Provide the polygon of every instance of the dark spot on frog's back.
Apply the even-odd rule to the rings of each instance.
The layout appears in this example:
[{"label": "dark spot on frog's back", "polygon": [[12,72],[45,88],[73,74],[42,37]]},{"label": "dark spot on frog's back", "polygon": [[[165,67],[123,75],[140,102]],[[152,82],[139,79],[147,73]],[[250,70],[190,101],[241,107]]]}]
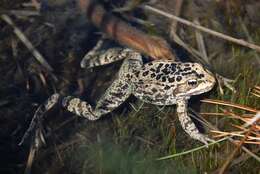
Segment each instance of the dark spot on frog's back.
[{"label": "dark spot on frog's back", "polygon": [[170,89],[170,86],[166,85],[164,88],[164,90],[166,90]]},{"label": "dark spot on frog's back", "polygon": [[165,82],[166,80],[166,76],[163,76],[162,78],[162,82]]},{"label": "dark spot on frog's back", "polygon": [[175,81],[175,78],[173,77],[169,78],[168,77],[168,81],[171,83]]},{"label": "dark spot on frog's back", "polygon": [[156,77],[156,80],[159,80],[161,78],[162,74],[158,74]]},{"label": "dark spot on frog's back", "polygon": [[116,97],[117,98],[121,98],[123,94],[124,93],[118,92],[114,93],[111,93],[111,95]]},{"label": "dark spot on frog's back", "polygon": [[157,92],[157,89],[156,88],[152,88],[152,92],[155,93]]},{"label": "dark spot on frog's back", "polygon": [[190,71],[191,69],[191,67],[188,67],[184,68],[184,71]]},{"label": "dark spot on frog's back", "polygon": [[192,72],[190,70],[189,72],[185,72],[180,75],[186,76],[192,74]]},{"label": "dark spot on frog's back", "polygon": [[128,89],[129,85],[128,87],[128,84],[126,84],[122,86],[121,89],[124,90]]},{"label": "dark spot on frog's back", "polygon": [[145,71],[144,73],[143,71],[143,76],[147,76],[149,72],[150,71]]},{"label": "dark spot on frog's back", "polygon": [[160,99],[164,98],[163,97],[159,92],[155,97],[157,100]]},{"label": "dark spot on frog's back", "polygon": [[181,76],[177,76],[176,80],[178,81],[178,82],[182,80],[182,77]]},{"label": "dark spot on frog's back", "polygon": [[160,69],[163,65],[163,63],[159,63],[158,67],[156,68]]},{"label": "dark spot on frog's back", "polygon": [[138,79],[140,72],[140,71],[136,71],[135,74]]},{"label": "dark spot on frog's back", "polygon": [[127,79],[131,79],[131,75],[130,74],[126,74]]},{"label": "dark spot on frog's back", "polygon": [[170,70],[166,67],[161,71],[167,75],[170,73]]},{"label": "dark spot on frog's back", "polygon": [[144,82],[143,80],[139,80],[138,83],[139,84],[141,85],[145,83]]},{"label": "dark spot on frog's back", "polygon": [[200,77],[198,78],[201,78],[206,77],[204,76],[206,75],[202,74],[197,75]]},{"label": "dark spot on frog's back", "polygon": [[170,66],[172,67],[176,67],[177,64],[175,63],[171,63]]},{"label": "dark spot on frog's back", "polygon": [[163,65],[161,62],[156,68],[156,73],[158,73],[162,70],[160,70]]},{"label": "dark spot on frog's back", "polygon": [[153,73],[151,74],[151,78],[153,78],[157,75],[154,73]]},{"label": "dark spot on frog's back", "polygon": [[150,71],[155,72],[157,71],[153,68],[151,68]]}]

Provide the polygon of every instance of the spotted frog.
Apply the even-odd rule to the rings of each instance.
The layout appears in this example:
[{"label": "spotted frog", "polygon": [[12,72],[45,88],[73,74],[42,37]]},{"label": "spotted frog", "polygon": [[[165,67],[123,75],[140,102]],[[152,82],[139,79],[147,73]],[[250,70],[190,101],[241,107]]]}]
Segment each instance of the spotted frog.
[{"label": "spotted frog", "polygon": [[213,75],[201,65],[197,63],[183,63],[170,60],[156,60],[145,64],[143,63],[141,54],[131,49],[125,48],[113,48],[105,51],[92,54],[90,54],[82,60],[81,65],[84,68],[90,68],[111,63],[118,60],[124,59],[120,69],[116,76],[116,78],[112,84],[98,101],[96,106],[94,107],[78,98],[70,96],[62,96],[58,94],[53,94],[43,106],[42,104],[42,108],[37,110],[35,116],[40,113],[53,107],[56,103],[60,103],[65,109],[76,114],[76,115],[84,117],[90,120],[97,120],[103,115],[110,113],[120,105],[131,95],[133,95],[144,102],[163,106],[177,104],[177,114],[182,127],[185,132],[189,134],[191,138],[198,140],[206,145],[212,140],[198,131],[195,125],[187,113],[187,102],[191,96],[204,93],[212,89],[215,83],[215,79]]}]

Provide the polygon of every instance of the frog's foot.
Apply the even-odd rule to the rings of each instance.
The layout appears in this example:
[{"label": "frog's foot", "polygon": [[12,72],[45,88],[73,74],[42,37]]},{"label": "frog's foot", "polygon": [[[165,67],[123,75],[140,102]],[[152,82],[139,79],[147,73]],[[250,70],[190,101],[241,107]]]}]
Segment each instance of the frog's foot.
[{"label": "frog's foot", "polygon": [[197,139],[198,140],[204,144],[207,146],[205,147],[208,147],[208,143],[216,142],[214,140],[207,137],[207,136],[200,133],[195,132],[197,133],[196,134],[192,134],[191,136],[193,139]]},{"label": "frog's foot", "polygon": [[34,115],[30,123],[30,125],[29,127],[24,134],[19,144],[20,145],[22,145],[26,138],[30,135],[33,130],[40,129],[41,126],[40,126],[43,119],[44,114],[49,110],[53,108],[56,104],[58,104],[61,97],[58,93],[54,94],[50,97],[49,97],[45,103],[39,106]]},{"label": "frog's foot", "polygon": [[69,111],[79,116],[85,117],[86,118],[90,120],[95,120],[99,119],[100,115],[96,115],[93,110],[91,106],[91,105],[86,102],[81,100],[81,99],[75,97],[69,96],[67,96],[62,99],[62,104],[63,108],[64,108]]}]

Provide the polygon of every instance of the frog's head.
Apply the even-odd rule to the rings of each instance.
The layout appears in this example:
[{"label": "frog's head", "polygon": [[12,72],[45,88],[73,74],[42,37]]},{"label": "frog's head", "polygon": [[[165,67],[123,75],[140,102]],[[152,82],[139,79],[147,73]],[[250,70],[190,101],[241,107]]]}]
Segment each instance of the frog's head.
[{"label": "frog's head", "polygon": [[[197,95],[203,93],[204,93],[212,89],[216,81],[212,73],[207,70],[197,63],[187,63],[180,66],[179,72],[181,79],[177,84],[176,91],[176,96],[185,97],[189,97],[193,95]],[[178,78],[178,77],[179,76],[175,77]]]}]

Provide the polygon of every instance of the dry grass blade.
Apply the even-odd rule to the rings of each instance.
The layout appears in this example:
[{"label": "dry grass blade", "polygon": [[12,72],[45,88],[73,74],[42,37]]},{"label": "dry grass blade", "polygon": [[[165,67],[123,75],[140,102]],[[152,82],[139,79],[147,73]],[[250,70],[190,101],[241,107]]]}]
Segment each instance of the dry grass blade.
[{"label": "dry grass blade", "polygon": [[164,160],[173,158],[187,154],[198,151],[199,150],[203,149],[209,146],[219,143],[228,139],[230,137],[225,137],[212,143],[210,143],[207,145],[200,146],[196,148],[194,148],[190,150],[185,151],[180,153],[175,154],[162,157],[155,159],[158,160]]},{"label": "dry grass blade", "polygon": [[259,90],[260,93],[260,86],[255,86],[254,88],[257,90]]},{"label": "dry grass blade", "polygon": [[221,105],[228,106],[240,109],[247,111],[256,113],[260,111],[260,110],[255,109],[250,107],[238,104],[235,104],[230,102],[218,100],[206,99],[202,100],[201,101],[203,102],[212,104],[216,104]]},{"label": "dry grass blade", "polygon": [[14,23],[11,18],[7,15],[3,14],[4,15],[1,15],[2,20],[6,22],[8,24],[13,27],[14,31],[14,32],[16,35],[28,49],[32,54],[38,61],[42,66],[50,72],[54,71],[53,70],[53,69],[40,53],[38,52],[29,40],[23,33]]},{"label": "dry grass blade", "polygon": [[[260,142],[258,141],[245,141],[244,144],[249,144],[260,145]],[[236,143],[239,143],[241,141],[235,140]]]},{"label": "dry grass blade", "polygon": [[[175,20],[173,20],[170,27],[170,33],[169,31],[170,35],[170,36],[173,40],[175,39],[173,39],[175,35],[177,30],[177,26],[178,22]],[[174,11],[176,16],[179,16],[180,15],[183,4],[183,0],[177,0],[176,2]]]},{"label": "dry grass blade", "polygon": [[219,32],[214,31],[205,27],[198,25],[189,21],[173,15],[160,10],[155,8],[148,5],[144,5],[143,8],[143,9],[148,10],[152,12],[156,13],[177,21],[188,26],[194,27],[195,28],[199,30],[215,36],[232,42],[237,44],[242,45],[246,47],[248,47],[257,51],[260,52],[260,46],[250,43],[244,40],[235,38],[224,34]]},{"label": "dry grass blade", "polygon": [[16,15],[14,16],[21,17],[22,16],[23,17],[36,16],[40,16],[40,15],[39,11],[31,10],[12,10],[11,9],[10,14]]},{"label": "dry grass blade", "polygon": [[259,86],[255,86],[250,93],[255,96],[259,98],[260,98],[260,87]]},{"label": "dry grass blade", "polygon": [[[241,27],[247,38],[247,40],[248,40],[252,43],[254,43],[253,38],[251,37],[249,32],[246,26],[241,17],[238,17],[240,25],[241,25]],[[256,61],[259,65],[260,63],[260,57],[256,51],[254,51],[254,54],[253,52]]]},{"label": "dry grass blade", "polygon": [[[246,136],[242,134],[246,132],[244,131],[228,132],[218,131],[212,130],[211,132],[218,134],[218,135],[213,136],[216,137],[224,137],[229,136],[238,137],[242,137]],[[259,137],[249,136],[248,135],[248,140],[256,140],[260,142],[260,138]]]},{"label": "dry grass blade", "polygon": [[[237,125],[231,125],[239,129],[239,131],[228,132],[216,130],[214,130],[210,131],[218,135],[213,136],[215,137],[221,138],[225,137],[229,137],[229,140],[233,143],[237,145],[237,147],[229,157],[224,164],[218,173],[224,173],[231,162],[237,153],[240,148],[242,149],[253,157],[258,161],[260,162],[260,158],[256,155],[244,147],[243,144],[250,144],[259,145],[260,143],[260,136],[259,132],[260,128],[257,124],[260,119],[260,113],[257,109],[246,106],[225,101],[208,99],[206,100],[202,100],[202,102],[233,107],[254,113],[254,115],[249,114],[251,115],[246,114],[242,115],[242,116],[235,113],[224,109],[220,109],[224,112],[222,113],[202,113],[203,115],[224,116],[228,115],[230,117],[234,119],[238,119],[244,122],[245,123],[241,126]],[[235,137],[243,137],[242,140],[235,140],[230,137]],[[250,128],[246,127],[250,126]]]},{"label": "dry grass blade", "polygon": [[[260,136],[260,134],[257,133],[258,130],[260,130],[260,127],[256,125],[254,130],[252,130],[252,134],[255,134],[256,136]],[[240,130],[246,131],[249,130],[245,128],[245,127],[237,125],[231,124],[232,126]]]},{"label": "dry grass blade", "polygon": [[30,150],[27,162],[26,167],[24,174],[30,174],[31,172],[31,170],[34,159],[36,151],[36,148],[32,145],[30,149]]},{"label": "dry grass blade", "polygon": [[[210,62],[208,57],[206,48],[203,36],[200,31],[196,30],[195,33],[196,38],[198,47],[200,52],[202,56],[202,57],[207,64],[208,65],[210,65]],[[199,20],[200,19],[195,19],[194,22],[195,23],[198,25],[200,25]]]},{"label": "dry grass blade", "polygon": [[224,113],[200,113],[200,115],[211,116],[226,116],[226,114]]},{"label": "dry grass blade", "polygon": [[235,156],[238,152],[239,150],[247,139],[250,134],[251,134],[251,130],[253,129],[255,125],[252,125],[248,131],[245,135],[244,137],[239,143],[235,149],[228,158],[221,168],[219,172],[219,174],[221,174],[225,173],[226,170],[232,161]]},{"label": "dry grass blade", "polygon": [[[258,112],[255,116],[243,125],[245,127],[246,127],[255,123],[257,124],[260,120],[260,112]],[[257,125],[256,124],[256,126],[257,126]]]}]

